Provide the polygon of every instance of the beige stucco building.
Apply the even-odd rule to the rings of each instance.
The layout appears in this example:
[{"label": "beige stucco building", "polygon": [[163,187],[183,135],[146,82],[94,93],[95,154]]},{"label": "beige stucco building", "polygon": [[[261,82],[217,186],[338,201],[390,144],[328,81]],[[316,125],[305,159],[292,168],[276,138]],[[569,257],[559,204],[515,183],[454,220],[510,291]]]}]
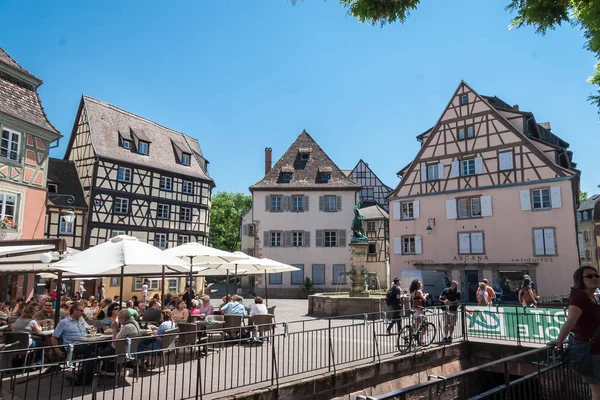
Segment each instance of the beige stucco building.
[{"label": "beige stucco building", "polygon": [[[299,292],[305,277],[310,278],[318,291],[348,290],[350,282],[346,277],[339,275],[351,268],[348,243],[350,238],[350,225],[353,218],[353,210],[360,186],[349,179],[326,154],[307,132],[303,131],[271,169],[271,148],[266,148],[266,175],[250,188],[253,198],[251,217],[246,217],[246,224],[251,224],[252,228],[242,226],[243,230],[251,229],[254,239],[256,256],[265,257],[293,265],[302,269],[298,272],[268,275],[269,297],[295,297]],[[264,293],[264,276],[256,277],[255,290],[258,294]]]},{"label": "beige stucco building", "polygon": [[537,285],[539,295],[568,292],[573,271],[579,266],[575,213],[579,183],[578,172],[571,160],[568,144],[550,131],[549,124],[537,123],[532,113],[519,111],[518,106],[511,106],[496,97],[481,96],[462,81],[435,126],[418,136],[422,146],[414,160],[399,172],[402,180],[390,197],[391,274],[395,275],[404,269],[430,269],[443,271],[452,279],[458,280],[464,293],[473,301],[476,284],[485,277],[498,288],[514,291],[525,273],[531,275]]}]

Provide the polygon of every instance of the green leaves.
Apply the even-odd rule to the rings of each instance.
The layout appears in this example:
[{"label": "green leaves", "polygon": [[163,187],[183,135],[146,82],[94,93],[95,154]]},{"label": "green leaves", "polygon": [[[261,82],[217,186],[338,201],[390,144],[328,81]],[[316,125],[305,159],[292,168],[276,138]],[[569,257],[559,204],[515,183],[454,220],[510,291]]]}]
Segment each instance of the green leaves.
[{"label": "green leaves", "polygon": [[227,251],[235,251],[240,250],[240,229],[243,216],[251,207],[252,203],[252,199],[250,195],[246,195],[242,193],[220,192],[212,198],[211,213],[211,219],[209,237],[209,243],[216,248]]}]

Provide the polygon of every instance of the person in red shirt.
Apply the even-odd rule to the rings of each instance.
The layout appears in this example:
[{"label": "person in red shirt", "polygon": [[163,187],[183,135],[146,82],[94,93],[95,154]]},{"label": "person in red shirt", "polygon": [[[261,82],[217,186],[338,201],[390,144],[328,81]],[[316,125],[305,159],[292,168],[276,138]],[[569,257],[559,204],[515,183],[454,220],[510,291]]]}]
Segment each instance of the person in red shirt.
[{"label": "person in red shirt", "polygon": [[[573,275],[574,285],[571,292],[569,300],[568,315],[567,319],[560,331],[556,340],[549,343],[549,345],[561,347],[570,332],[573,332],[575,340],[588,341],[594,336],[597,329],[600,325],[600,306],[593,295],[598,285],[600,276],[597,270],[591,267],[579,267]],[[590,385],[593,400],[600,400],[600,337],[593,344],[591,349],[593,364],[593,375],[589,376],[582,376],[583,380]]]}]

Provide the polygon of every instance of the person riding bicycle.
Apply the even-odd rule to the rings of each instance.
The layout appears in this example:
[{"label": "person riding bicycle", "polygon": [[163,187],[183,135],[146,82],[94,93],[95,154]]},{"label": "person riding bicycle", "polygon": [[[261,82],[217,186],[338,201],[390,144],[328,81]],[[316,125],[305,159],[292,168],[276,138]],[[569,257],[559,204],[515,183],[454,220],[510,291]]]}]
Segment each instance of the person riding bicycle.
[{"label": "person riding bicycle", "polygon": [[414,315],[414,326],[416,327],[420,325],[421,319],[424,312],[424,306],[427,294],[423,292],[423,286],[422,282],[416,279],[411,282],[409,290],[411,298],[413,303]]},{"label": "person riding bicycle", "polygon": [[440,302],[448,307],[444,316],[444,325],[443,329],[444,333],[444,342],[451,343],[452,339],[452,334],[456,325],[458,304],[460,303],[461,293],[458,289],[458,282],[453,280],[451,283],[450,287],[444,289],[439,296]]}]

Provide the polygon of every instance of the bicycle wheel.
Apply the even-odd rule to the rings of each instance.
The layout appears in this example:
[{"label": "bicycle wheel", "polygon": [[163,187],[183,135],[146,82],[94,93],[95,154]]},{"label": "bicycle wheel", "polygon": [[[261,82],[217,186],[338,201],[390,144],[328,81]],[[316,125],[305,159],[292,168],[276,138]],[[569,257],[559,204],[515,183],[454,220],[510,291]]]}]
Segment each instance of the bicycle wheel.
[{"label": "bicycle wheel", "polygon": [[399,351],[403,354],[408,353],[410,350],[413,336],[412,327],[408,325],[402,328],[397,337],[397,347]]},{"label": "bicycle wheel", "polygon": [[436,328],[434,324],[429,322],[424,324],[423,325],[418,333],[420,344],[423,346],[427,346],[431,344],[434,340],[436,336]]}]

